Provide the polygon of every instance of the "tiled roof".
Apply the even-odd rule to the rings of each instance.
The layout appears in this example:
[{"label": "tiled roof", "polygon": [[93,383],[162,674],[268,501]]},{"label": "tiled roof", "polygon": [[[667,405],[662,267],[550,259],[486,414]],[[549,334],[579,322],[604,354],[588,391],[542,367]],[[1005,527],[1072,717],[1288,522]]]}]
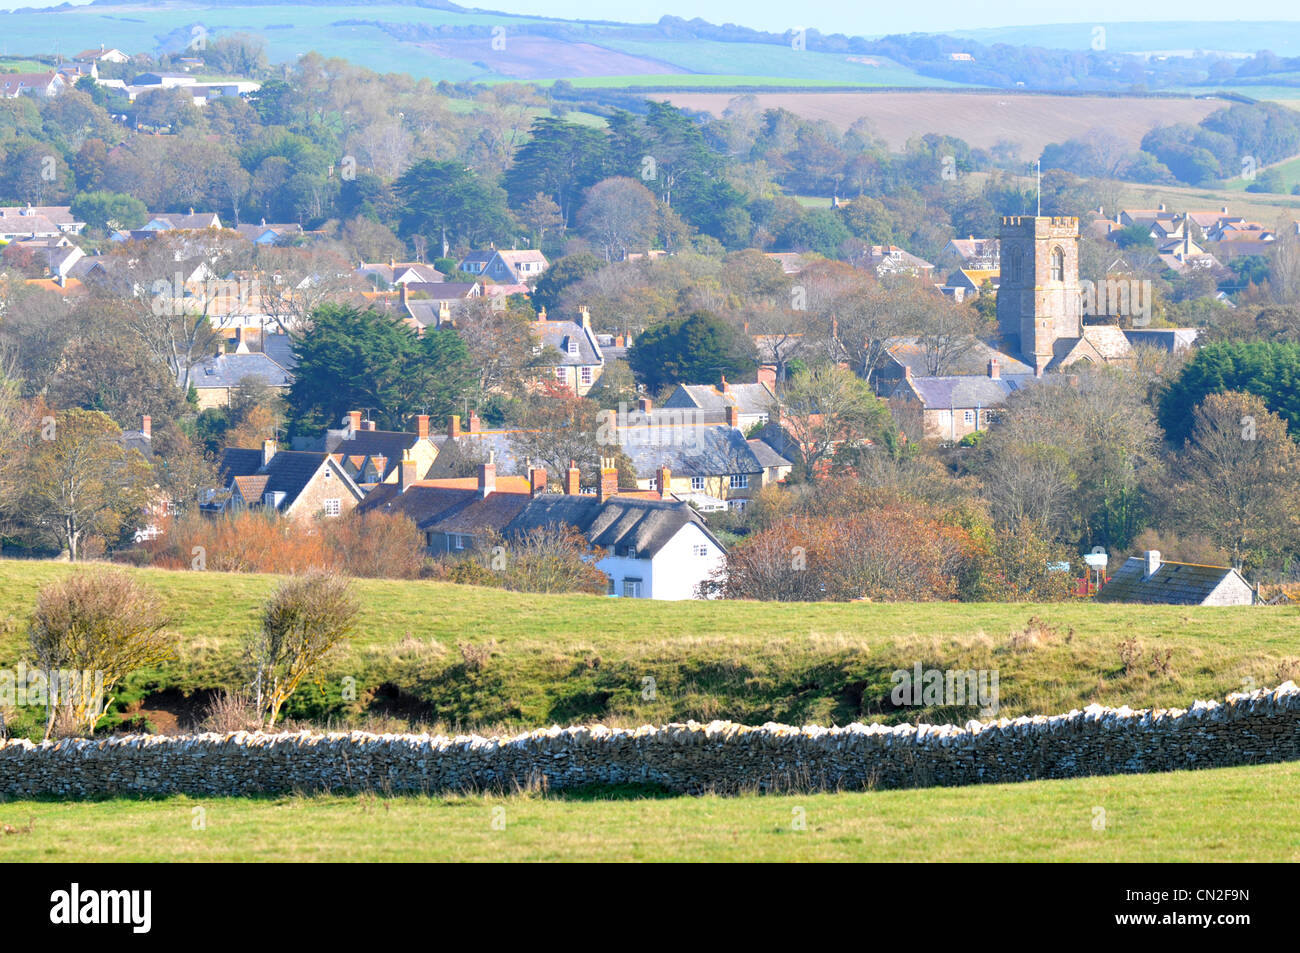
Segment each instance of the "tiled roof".
[{"label": "tiled roof", "polygon": [[420,438],[417,434],[403,431],[358,430],[354,431],[328,431],[326,437],[310,442],[313,447],[323,446],[324,450],[350,455],[364,454],[373,457],[377,464],[381,457],[388,466],[381,475],[381,482],[398,466],[406,451],[414,447]]},{"label": "tiled roof", "polygon": [[1225,579],[1236,572],[1234,569],[1164,561],[1150,577],[1145,577],[1145,558],[1138,556],[1128,558],[1098,593],[1097,601],[1110,602],[1153,603],[1188,605],[1201,605]]}]

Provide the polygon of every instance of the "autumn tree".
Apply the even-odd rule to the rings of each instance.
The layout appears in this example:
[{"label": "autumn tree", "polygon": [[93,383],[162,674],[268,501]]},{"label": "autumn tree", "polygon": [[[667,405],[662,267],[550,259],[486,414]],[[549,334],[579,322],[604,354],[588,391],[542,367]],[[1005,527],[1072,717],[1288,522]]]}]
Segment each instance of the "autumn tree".
[{"label": "autumn tree", "polygon": [[1262,566],[1300,549],[1300,454],[1284,422],[1255,395],[1232,391],[1208,395],[1194,411],[1191,435],[1173,463],[1174,475],[1168,503],[1187,532],[1203,534],[1231,555],[1234,565]]},{"label": "autumn tree", "polygon": [[879,435],[888,425],[889,415],[884,403],[873,394],[865,382],[852,372],[833,364],[821,364],[795,374],[780,393],[782,414],[794,444],[787,449],[794,450],[804,473],[810,476],[829,460],[841,445],[856,445]]},{"label": "autumn tree", "polygon": [[91,536],[113,539],[129,528],[153,496],[151,467],[136,450],[124,448],[120,427],[103,412],[73,409],[45,419],[32,446],[20,476],[22,487],[16,512],[39,534],[64,544],[72,560],[77,560],[84,542]]}]

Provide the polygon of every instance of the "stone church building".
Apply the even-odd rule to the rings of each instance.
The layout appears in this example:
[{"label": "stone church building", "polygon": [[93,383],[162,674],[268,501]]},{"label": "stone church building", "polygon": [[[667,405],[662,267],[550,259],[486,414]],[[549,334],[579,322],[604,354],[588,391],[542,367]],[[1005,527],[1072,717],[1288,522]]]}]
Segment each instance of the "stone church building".
[{"label": "stone church building", "polygon": [[1084,296],[1079,277],[1079,225],[1076,217],[1003,216],[1000,230],[1001,272],[997,298],[998,329],[1008,351],[1019,356],[1040,377],[1044,372],[1061,370],[1082,361],[1098,364],[1128,363],[1134,359],[1130,334],[1113,323],[1088,325],[1084,320]]}]

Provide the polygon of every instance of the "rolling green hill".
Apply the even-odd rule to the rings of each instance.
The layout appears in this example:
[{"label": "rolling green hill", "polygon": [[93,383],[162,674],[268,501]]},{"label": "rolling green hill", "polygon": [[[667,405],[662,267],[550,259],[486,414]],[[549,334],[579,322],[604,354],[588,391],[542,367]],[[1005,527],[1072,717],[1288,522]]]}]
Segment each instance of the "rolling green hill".
[{"label": "rolling green hill", "polygon": [[[748,723],[963,722],[977,714],[973,708],[893,708],[891,672],[913,667],[996,670],[1000,676],[1000,715],[1064,712],[1091,704],[1185,707],[1197,698],[1217,698],[1250,684],[1266,687],[1300,675],[1300,607],[1225,608],[1135,607],[1079,602],[1059,604],[830,604],[632,601],[583,596],[542,596],[430,582],[358,580],[363,615],[355,638],[329,665],[319,686],[304,686],[290,702],[288,718],[406,730],[412,725],[491,730],[598,721],[617,726],[719,718]],[[119,695],[119,708],[145,703],[138,716],[162,726],[167,718],[190,718],[182,697],[239,684],[239,639],[257,625],[259,605],[276,583],[272,576],[130,570],[159,590],[172,610],[180,637],[178,657],[159,671],[138,674]],[[0,668],[11,668],[25,653],[25,620],[40,585],[76,570],[68,564],[0,560]],[[34,732],[40,713],[27,708],[7,715],[14,731]],[[1125,668],[1119,646],[1135,639],[1144,654]],[[341,685],[348,675],[356,680],[357,700],[343,701]]]}]

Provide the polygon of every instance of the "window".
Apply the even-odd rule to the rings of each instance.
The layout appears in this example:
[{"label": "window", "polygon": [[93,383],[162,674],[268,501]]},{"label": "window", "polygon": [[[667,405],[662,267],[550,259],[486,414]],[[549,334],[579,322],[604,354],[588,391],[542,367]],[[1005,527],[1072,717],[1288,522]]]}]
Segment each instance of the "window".
[{"label": "window", "polygon": [[694,544],[692,548],[693,555],[697,557],[707,557],[708,553],[708,547],[704,544]]},{"label": "window", "polygon": [[635,545],[629,545],[621,548],[622,550],[621,555],[622,555],[628,558],[637,558],[637,551]]},{"label": "window", "polygon": [[640,598],[642,590],[642,580],[638,579],[627,578],[623,580],[623,597],[628,598]]},{"label": "window", "polygon": [[749,485],[749,474],[731,474],[729,484],[731,489],[746,489]]},{"label": "window", "polygon": [[732,510],[743,511],[750,501],[745,499],[728,500],[728,508]]},{"label": "window", "polygon": [[324,472],[324,479],[331,479],[333,475],[332,471],[333,470],[327,467]]},{"label": "window", "polygon": [[571,355],[579,355],[579,344],[576,338],[570,338],[567,343],[567,353]]},{"label": "window", "polygon": [[1051,280],[1056,281],[1064,281],[1064,253],[1060,247],[1056,247],[1052,250],[1050,262],[1050,270]]},{"label": "window", "polygon": [[696,476],[691,478],[691,491],[704,491],[704,478]]},{"label": "window", "polygon": [[611,576],[607,580],[607,587],[606,592],[607,596],[616,596],[616,585],[615,581]]},{"label": "window", "polygon": [[581,383],[584,385],[590,385],[592,382],[592,368],[589,366],[582,366],[580,372]]},{"label": "window", "polygon": [[323,501],[323,508],[326,516],[339,516],[341,511],[340,499],[327,499]]},{"label": "window", "polygon": [[964,422],[967,424],[974,424],[974,414],[973,410],[965,410],[964,413]]},{"label": "window", "polygon": [[555,369],[555,379],[558,381],[563,382],[567,380],[566,368],[563,366],[557,366]]},{"label": "window", "polygon": [[463,535],[459,534],[452,534],[452,545],[455,550],[463,550],[465,547],[465,539]]}]

